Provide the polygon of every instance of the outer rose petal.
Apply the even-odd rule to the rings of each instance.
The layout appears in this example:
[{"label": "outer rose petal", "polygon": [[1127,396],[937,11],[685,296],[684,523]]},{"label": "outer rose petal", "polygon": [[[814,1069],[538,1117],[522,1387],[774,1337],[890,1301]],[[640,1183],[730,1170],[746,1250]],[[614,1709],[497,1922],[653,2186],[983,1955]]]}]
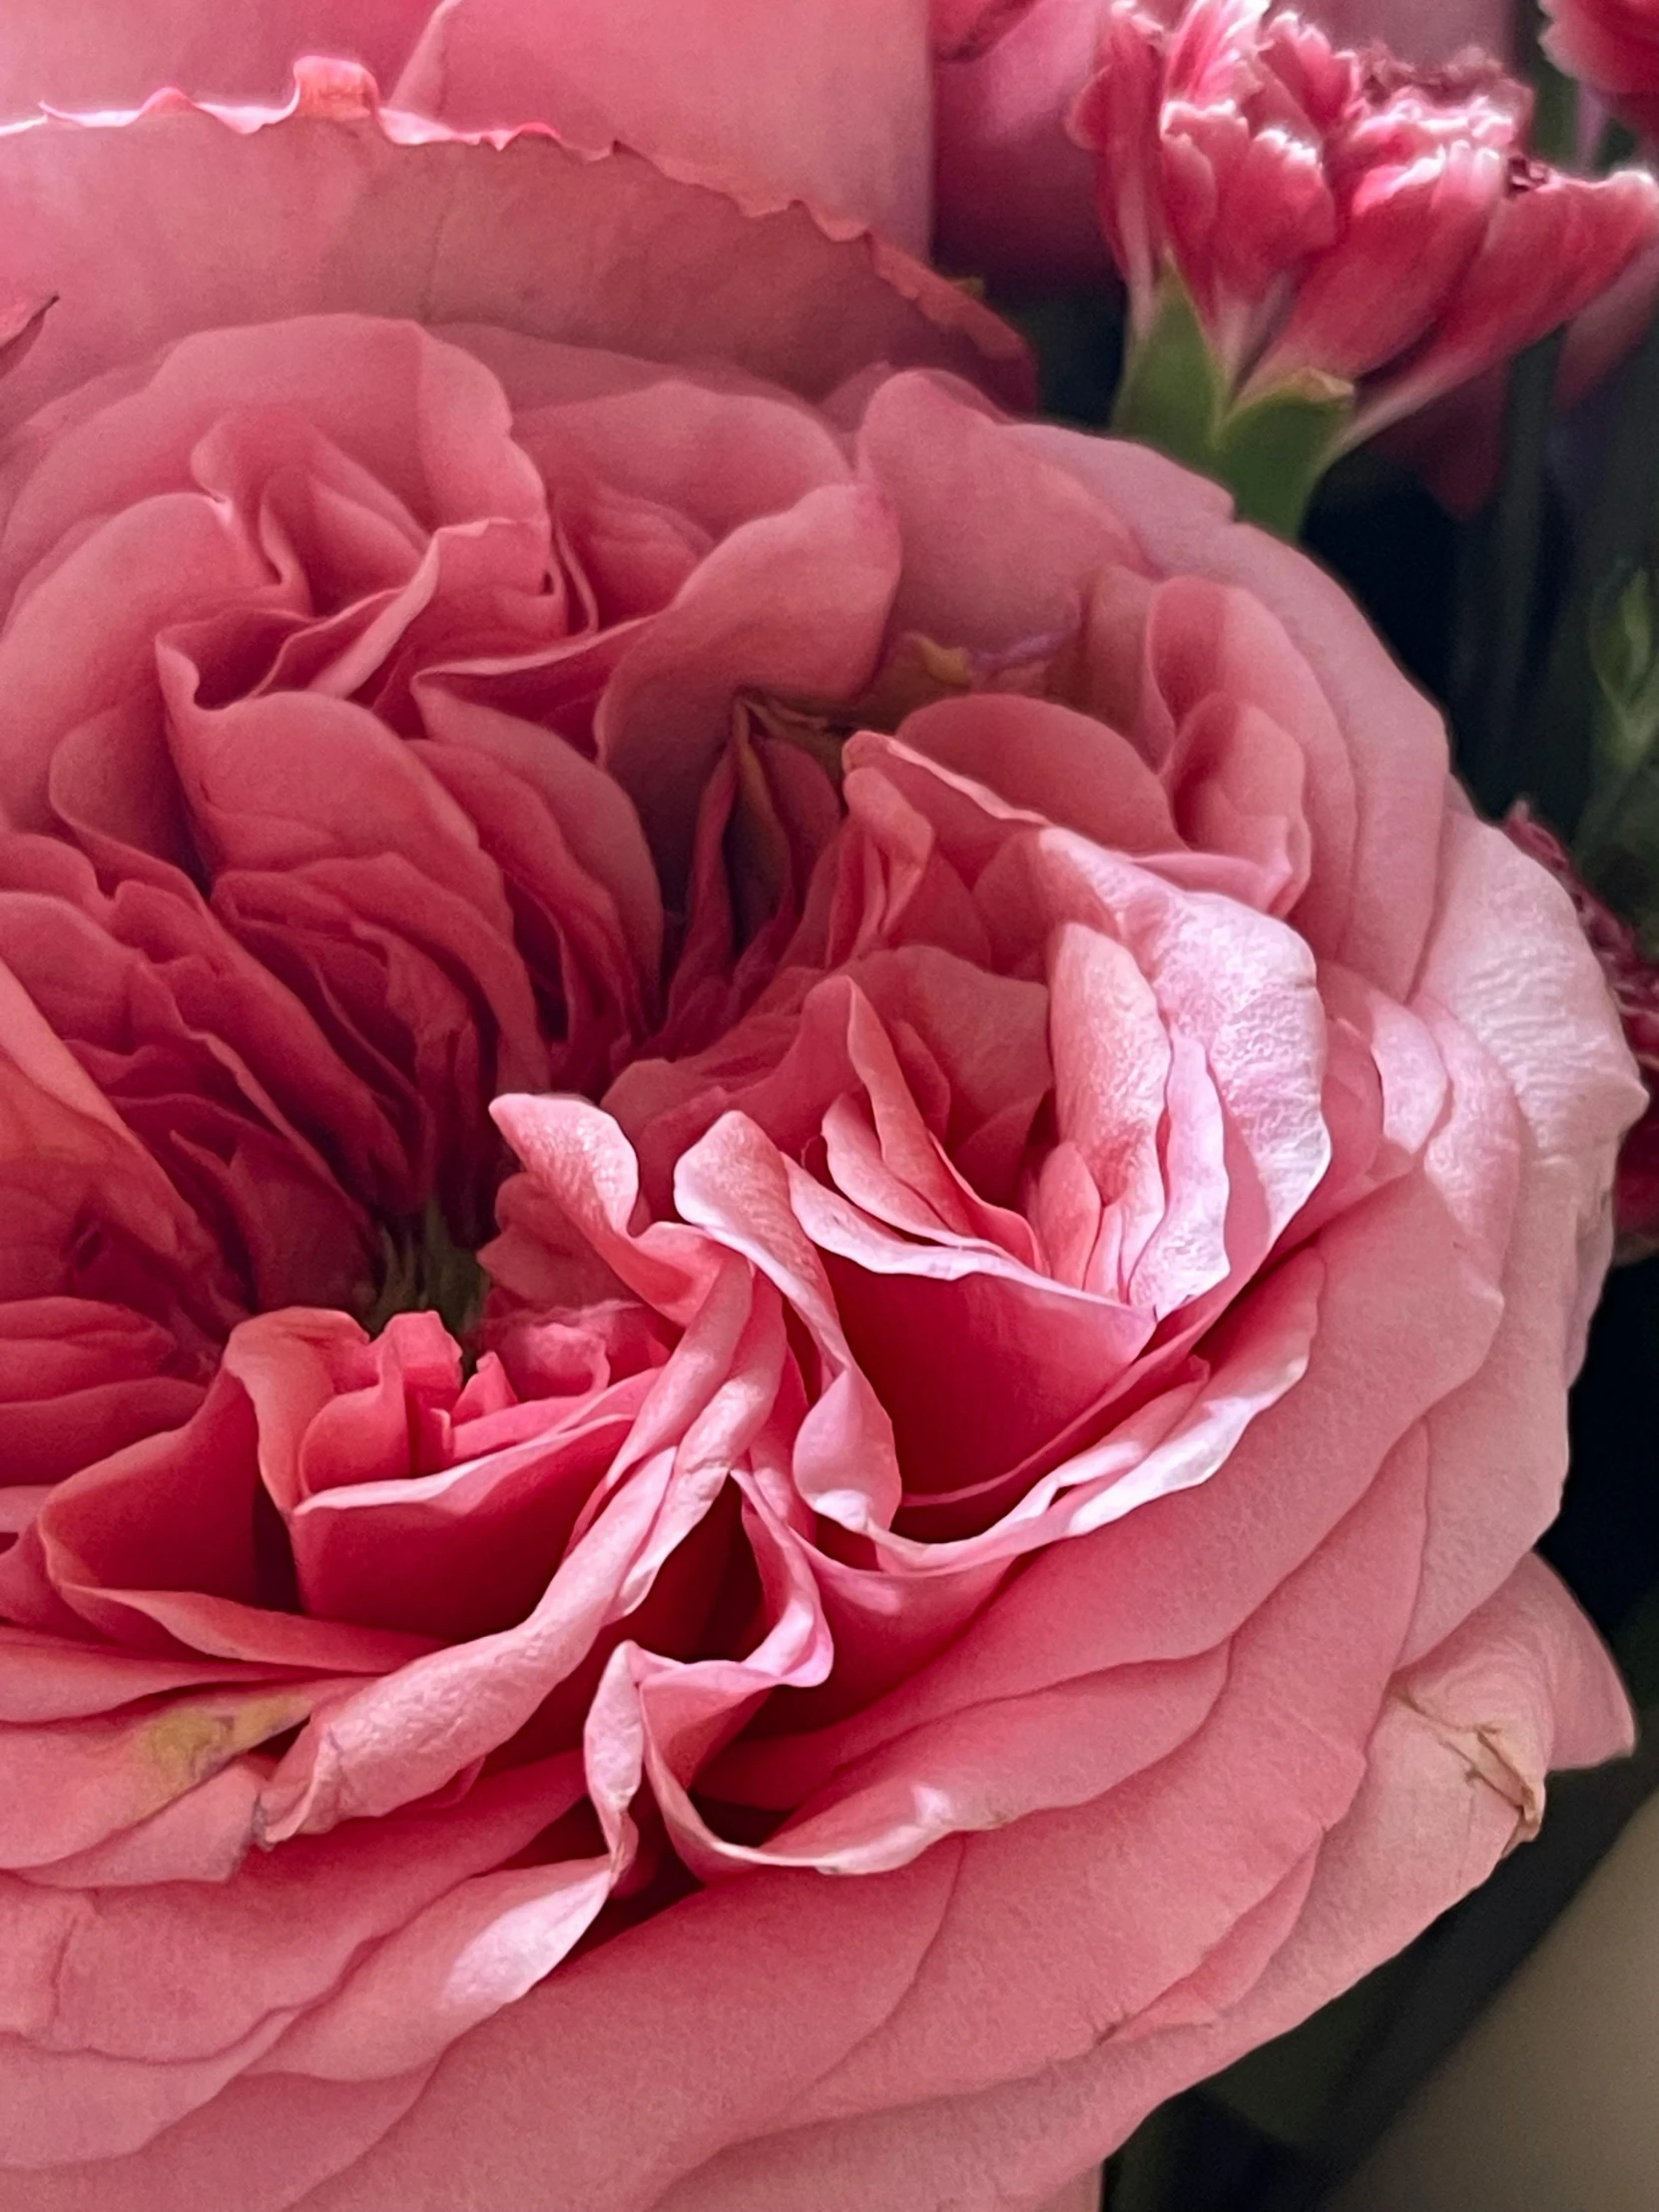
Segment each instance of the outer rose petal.
[{"label": "outer rose petal", "polygon": [[[1026,386],[1024,345],[992,314],[896,250],[859,232],[831,238],[804,208],[750,217],[723,194],[674,183],[644,159],[624,152],[583,156],[538,132],[483,146],[405,117],[375,118],[371,85],[332,65],[316,65],[288,108],[210,112],[164,98],[136,117],[17,125],[0,132],[0,187],[15,215],[0,246],[0,295],[58,298],[38,341],[4,384],[0,433],[57,394],[192,330],[334,309],[442,322],[503,322],[531,334],[667,360],[719,359],[817,397],[874,359],[931,361],[997,382],[1016,403]],[[105,218],[114,203],[125,209],[119,247]]]},{"label": "outer rose petal", "polygon": [[1582,1358],[1583,1332],[1612,1243],[1608,1189],[1619,1137],[1645,1103],[1645,1093],[1609,1020],[1606,989],[1590,946],[1560,927],[1566,895],[1539,867],[1519,867],[1504,835],[1459,812],[1446,819],[1441,906],[1421,974],[1421,992],[1447,1006],[1503,1071],[1520,1109],[1524,1148],[1521,1191],[1502,1275],[1503,1319],[1480,1373],[1436,1409],[1430,1423],[1433,1458],[1422,1584],[1409,1648],[1424,1651],[1490,1594],[1555,1514],[1567,1461],[1563,1384]]},{"label": "outer rose petal", "polygon": [[[1054,1925],[1069,1947],[1115,1884],[1076,1883],[1062,1839],[1070,1829],[1093,1859],[1103,1807],[958,1848],[948,1844],[895,1875],[834,1883],[766,1876],[704,1894],[583,1959],[454,2047],[408,2116],[350,2171],[297,2202],[315,2212],[824,2212],[843,2204],[899,2212],[946,2195],[969,2212],[1000,2205],[1036,2205],[1123,2136],[1152,2103],[1298,2018],[1377,1961],[1484,1876],[1524,1820],[1544,1765],[1604,1757],[1626,1744],[1629,1723],[1606,1657],[1548,1572],[1531,1564],[1447,1647],[1397,1679],[1370,1736],[1368,1777],[1330,1836],[1265,1891],[1223,1943],[1126,2032],[1105,2036],[1101,1971],[1081,1962],[1097,2008],[1074,2056],[969,2096],[968,2048],[1052,2001],[1035,1961],[975,1981],[975,2005],[964,2005],[945,1971],[954,1912],[968,1915],[967,1867],[975,1851],[1047,1854],[1071,1904]],[[880,2106],[772,2134],[794,2083],[819,2109],[833,2108],[843,2053]],[[0,2208],[73,2212],[97,2200],[64,2194],[0,2196]],[[1138,1888],[1135,1905],[1179,1903],[1180,1878]],[[134,2212],[161,2212],[160,2190],[128,2199]],[[1008,1939],[1029,1948],[1033,1924],[1022,1917]],[[794,2001],[803,1980],[816,1992],[811,2007]],[[311,2086],[292,2089],[296,2120]],[[1350,1557],[1372,1556],[1369,1531]]]},{"label": "outer rose petal", "polygon": [[242,2077],[140,2150],[124,2158],[47,2171],[0,2173],[0,2207],[6,2212],[281,2212],[304,2205],[314,2188],[347,2169],[405,2113],[424,2085],[426,2072],[385,2080],[337,2083],[277,2074]]},{"label": "outer rose petal", "polygon": [[597,148],[617,139],[647,154],[669,174],[727,190],[747,203],[803,199],[822,214],[868,225],[913,253],[926,253],[930,194],[926,0],[445,0],[435,11],[392,95],[396,103],[465,130],[546,122],[570,143]]},{"label": "outer rose petal", "polygon": [[[1606,1757],[1628,1747],[1630,1719],[1609,1660],[1560,1586],[1535,1563],[1524,1569],[1471,1625],[1469,1641],[1492,1646],[1496,1661],[1471,1678],[1463,1671],[1461,1637],[1396,1682],[1370,1742],[1368,1782],[1318,1854],[1311,1877],[1273,1899],[1126,2036],[1102,2036],[1086,2055],[972,2099],[944,2096],[893,2110],[880,2125],[854,2119],[744,2147],[660,2200],[652,2212],[809,2212],[838,2200],[877,2212],[900,2212],[925,2187],[964,2207],[1035,2203],[1043,2186],[1121,2141],[1152,2106],[1302,2018],[1382,1959],[1480,1881],[1525,1828],[1516,1801],[1542,1782],[1538,1755],[1559,1766]],[[1510,1744],[1518,1722],[1528,1737],[1516,1768],[1471,1757],[1488,1738]],[[1558,1716],[1553,1744],[1527,1726],[1553,1706]]]},{"label": "outer rose petal", "polygon": [[429,17],[435,0],[78,0],[73,8],[54,5],[52,0],[10,0],[0,21],[0,116],[25,115],[39,104],[70,110],[136,107],[162,86],[176,86],[197,98],[283,98],[295,59],[321,50],[360,62],[383,83],[391,83]]}]

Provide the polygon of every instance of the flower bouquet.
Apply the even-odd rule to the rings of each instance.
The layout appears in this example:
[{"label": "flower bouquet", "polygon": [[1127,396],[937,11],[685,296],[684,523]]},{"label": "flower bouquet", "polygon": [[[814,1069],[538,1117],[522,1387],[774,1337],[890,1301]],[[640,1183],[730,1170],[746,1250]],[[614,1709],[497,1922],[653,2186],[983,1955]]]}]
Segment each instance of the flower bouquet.
[{"label": "flower bouquet", "polygon": [[[789,0],[13,1],[0,33],[0,2212],[1033,2212],[1097,2171],[1149,2111],[1333,1999],[1472,1889],[1541,1822],[1546,1774],[1627,1750],[1631,1705],[1594,1622],[1533,1548],[1560,1502],[1571,1382],[1610,1255],[1657,1235],[1649,1092],[1659,1021],[1648,948],[1659,463],[1642,330],[1659,287],[1659,185],[1582,111],[1552,149],[1502,57],[1399,48],[1248,0]],[[1642,127],[1641,26],[1562,0],[1554,51]],[[1408,605],[1455,540],[1440,664],[1356,603]]]}]

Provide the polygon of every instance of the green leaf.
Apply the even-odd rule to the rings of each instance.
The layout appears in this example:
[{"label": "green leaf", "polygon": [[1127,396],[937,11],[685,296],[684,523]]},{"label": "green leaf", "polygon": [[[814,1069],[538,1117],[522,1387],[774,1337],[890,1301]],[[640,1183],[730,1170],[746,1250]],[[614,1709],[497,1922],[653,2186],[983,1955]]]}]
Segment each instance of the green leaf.
[{"label": "green leaf", "polygon": [[1659,735],[1659,578],[1646,568],[1636,571],[1593,625],[1590,644],[1591,664],[1599,692],[1595,730],[1596,764],[1603,777],[1626,778],[1645,764]]}]

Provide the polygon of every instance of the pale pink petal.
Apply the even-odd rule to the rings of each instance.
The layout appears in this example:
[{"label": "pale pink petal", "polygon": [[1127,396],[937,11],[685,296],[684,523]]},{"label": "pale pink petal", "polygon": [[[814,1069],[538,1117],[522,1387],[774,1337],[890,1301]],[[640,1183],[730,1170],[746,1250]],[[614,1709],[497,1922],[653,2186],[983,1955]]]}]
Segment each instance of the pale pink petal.
[{"label": "pale pink petal", "polygon": [[0,1866],[21,1870],[83,1852],[147,1820],[249,1751],[300,1724],[315,1704],[317,1685],[300,1683],[173,1697],[155,1711],[0,1729],[0,1789],[7,1812],[0,1822]]},{"label": "pale pink petal", "polygon": [[[1106,724],[1053,701],[987,693],[932,704],[906,717],[901,726],[901,746],[980,786],[1006,806],[1125,852],[1166,851],[1180,842],[1167,793],[1133,745]],[[854,759],[878,759],[883,749],[872,734],[861,734]]]},{"label": "pale pink petal", "polygon": [[[752,218],[722,194],[674,183],[643,158],[622,151],[596,159],[569,152],[544,135],[519,135],[497,150],[409,121],[395,140],[372,116],[364,90],[345,90],[325,72],[307,79],[294,110],[239,109],[221,116],[165,100],[133,120],[23,124],[0,138],[0,182],[30,220],[9,231],[0,260],[6,295],[60,293],[38,344],[6,380],[4,422],[8,430],[46,398],[192,330],[321,311],[414,316],[429,323],[502,321],[536,335],[633,351],[649,359],[698,361],[711,354],[817,397],[873,358],[922,359],[1008,376],[1016,399],[1025,374],[1023,348],[1003,323],[894,249],[860,235],[833,239],[802,208]],[[98,212],[118,201],[126,209],[119,255]],[[169,220],[182,198],[200,213],[182,245]]]},{"label": "pale pink petal", "polygon": [[518,1624],[419,1657],[396,1672],[356,1688],[321,1712],[282,1760],[266,1793],[266,1831],[276,1838],[328,1830],[341,1821],[384,1814],[440,1788],[513,1737],[590,1652],[606,1626],[621,1621],[649,1592],[664,1562],[709,1513],[733,1463],[770,1409],[783,1349],[776,1308],[766,1312],[754,1297],[750,1271],[728,1264],[654,1383],[626,1446],[595,1491],[559,1566],[534,1608]]},{"label": "pale pink petal", "polygon": [[1612,1232],[1606,1190],[1618,1138],[1645,1103],[1593,955],[1578,932],[1561,927],[1564,894],[1543,869],[1471,816],[1452,813],[1446,822],[1443,902],[1422,972],[1422,988],[1464,1024],[1512,1088],[1523,1130],[1523,1171],[1516,1218],[1503,1268],[1503,1319],[1489,1358],[1476,1377],[1437,1410],[1430,1427],[1433,1461],[1423,1587],[1410,1644],[1418,1652],[1436,1641],[1501,1582],[1556,1512],[1567,1459],[1563,1386],[1575,1371]]},{"label": "pale pink petal", "polygon": [[228,2200],[242,2212],[291,2212],[315,2187],[348,2168],[409,2109],[424,2083],[423,2073],[384,2081],[335,2083],[288,2075],[244,2075],[235,2076],[213,2097],[122,2158],[50,2168],[0,2169],[0,2207],[5,2212],[110,2212],[113,2191],[119,2191],[123,2212],[219,2212]]},{"label": "pale pink petal", "polygon": [[674,1185],[679,1212],[764,1272],[789,1302],[817,1343],[828,1377],[798,1433],[794,1452],[796,1481],[809,1503],[850,1528],[886,1527],[899,1502],[900,1480],[888,1415],[850,1353],[819,1251],[800,1218],[789,1163],[746,1115],[729,1113],[680,1161]]},{"label": "pale pink petal", "polygon": [[[998,2151],[978,2136],[973,2167],[930,2140],[918,2165],[880,2113],[932,2094],[963,2110],[959,2092],[1004,2079],[1010,2063],[1052,2073],[1194,1964],[1235,1919],[1270,1894],[1349,1804],[1410,1594],[1412,1482],[1383,1483],[1351,1528],[1265,1612],[1223,1695],[1238,1726],[1275,1758],[1233,1761],[1219,1720],[1184,1753],[1084,1810],[1034,1819],[960,1846],[944,1843],[898,1873],[830,1884],[815,1877],[763,1876],[697,1898],[577,1963],[450,2052],[410,2122],[313,2208],[315,2212],[367,2212],[382,2201],[438,2212],[460,2141],[472,2176],[506,2201],[535,2174],[544,2212],[641,2212],[660,2203],[706,2212],[868,2201],[897,2211],[943,2173],[967,2207],[1031,2201],[1078,2170],[1094,2146],[1057,2141],[1045,2167],[1024,2131]],[[1304,1639],[1316,1619],[1330,1662],[1300,1684],[1301,1713],[1284,1698],[1280,1638]],[[552,2066],[574,2092],[551,2103],[527,2094],[528,2074]],[[1068,1899],[1067,1912],[1034,1924],[1025,1907],[1033,1887]],[[690,2179],[717,2150],[756,2132],[766,2141]],[[648,1988],[658,2029],[648,2053],[634,2024]],[[702,2023],[712,2001],[731,2033],[711,2039]],[[1359,1621],[1349,1618],[1357,1575],[1370,1593]],[[1170,1913],[1149,1915],[1150,1883]],[[816,1992],[810,2007],[795,1998],[804,1977]]]},{"label": "pale pink petal", "polygon": [[308,2080],[399,2078],[431,2063],[459,2034],[518,1998],[557,1966],[591,1924],[610,1890],[611,1868],[601,1858],[475,1875],[404,1922],[344,1977],[334,1994],[294,2021],[259,2061],[263,2070],[299,2074]]},{"label": "pale pink petal", "polygon": [[[24,1870],[32,1883],[73,1891],[137,1888],[172,1882],[229,1882],[241,1868],[255,1840],[255,1811],[266,1774],[257,1759],[237,1759],[134,1827],[119,1830],[84,1850]],[[94,1663],[109,1655],[95,1650],[87,1655]]]},{"label": "pale pink petal", "polygon": [[189,1417],[199,1400],[201,1386],[167,1372],[178,1351],[168,1333],[138,1314],[92,1300],[45,1298],[0,1305],[0,1484],[48,1483],[159,1428],[173,1427]]},{"label": "pale pink petal", "polygon": [[902,533],[904,564],[893,612],[895,623],[941,643],[1004,656],[1023,646],[1027,656],[1057,647],[1075,626],[1090,579],[1101,566],[1135,560],[1135,539],[1117,509],[1077,481],[1075,471],[1028,458],[1021,433],[992,418],[972,395],[932,377],[902,375],[883,382],[864,411],[859,434],[860,465],[892,507]]},{"label": "pale pink petal", "polygon": [[[810,1797],[761,1849],[732,1855],[751,1864],[812,1867],[843,1875],[866,1875],[901,1866],[948,1834],[996,1829],[1037,1812],[1087,1803],[1169,1753],[1206,1723],[1226,1672],[1220,1653],[1165,1667],[1078,1678],[1048,1690],[987,1701],[896,1739],[865,1759],[849,1764]],[[750,1786],[764,1789],[764,1764],[756,1763]]]},{"label": "pale pink petal", "polygon": [[[527,397],[505,361],[497,371],[515,404],[514,437],[537,463],[547,482],[563,487],[568,474],[590,474],[613,492],[626,492],[692,520],[716,542],[748,520],[793,506],[818,486],[847,481],[851,467],[840,440],[816,411],[776,391],[712,368],[703,382],[636,363],[618,363],[632,372],[622,389]],[[538,377],[548,377],[550,360],[592,380],[596,352],[540,345],[533,366]]]},{"label": "pale pink petal", "polygon": [[257,1671],[190,1658],[159,1658],[48,1635],[22,1627],[0,1624],[0,1722],[41,1724],[105,1713],[132,1702],[236,1680],[261,1680]]},{"label": "pale pink petal", "polygon": [[809,492],[793,509],[741,527],[703,563],[672,607],[625,652],[606,691],[595,725],[601,760],[633,798],[666,870],[671,896],[689,861],[693,801],[727,740],[734,698],[744,688],[803,700],[855,696],[872,678],[899,571],[899,544],[883,499],[863,486],[829,485]]},{"label": "pale pink petal", "polygon": [[[844,2175],[852,2186],[885,2159],[899,2176],[960,2172],[965,2205],[992,2202],[974,2194],[987,2170],[1013,2195],[1025,2177],[1063,2172],[1116,2146],[1152,2106],[1304,2017],[1409,1939],[1429,1920],[1478,1884],[1524,1828],[1521,1808],[1542,1781],[1540,1758],[1568,1764],[1613,1755],[1627,1742],[1628,1715],[1606,1656],[1560,1587],[1538,1569],[1473,1616],[1464,1641],[1395,1680],[1369,1745],[1367,1781],[1289,1902],[1293,1924],[1272,1929],[1266,1947],[1247,1941],[1236,1964],[1224,1954],[1252,1932],[1241,1921],[1232,1941],[1143,2015],[1131,2036],[1103,2040],[1090,2054],[968,2100],[947,2097],[893,2114],[863,2162],[868,2122],[780,2138],[773,2157],[736,2155],[710,2172],[707,2195],[692,2188],[663,2200],[664,2212],[745,2212],[766,2202],[786,2203],[794,2174]],[[1514,1768],[1482,1751],[1488,1739],[1519,1754]],[[761,2188],[746,2198],[738,2185],[754,2175]],[[869,2198],[900,2212],[903,2198]]]}]

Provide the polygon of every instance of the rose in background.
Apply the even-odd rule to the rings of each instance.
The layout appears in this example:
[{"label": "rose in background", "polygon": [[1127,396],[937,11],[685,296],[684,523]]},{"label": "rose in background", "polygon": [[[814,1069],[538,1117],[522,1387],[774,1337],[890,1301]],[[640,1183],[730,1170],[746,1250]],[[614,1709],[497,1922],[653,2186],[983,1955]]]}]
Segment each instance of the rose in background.
[{"label": "rose in background", "polygon": [[1557,66],[1593,90],[1640,134],[1651,137],[1659,120],[1659,18],[1645,0],[1545,0],[1550,23],[1545,43]]},{"label": "rose in background", "polygon": [[1038,2202],[1171,2090],[1300,2015],[1405,1938],[1538,1821],[1544,1769],[1618,1749],[1627,1717],[1595,1639],[1528,1548],[1560,1486],[1563,1392],[1605,1254],[1611,1155],[1640,1097],[1565,899],[1454,793],[1438,725],[1335,586],[1156,455],[1004,420],[973,384],[1019,399],[1020,352],[996,321],[846,221],[731,196],[541,134],[484,144],[374,105],[352,69],[311,68],[291,113],[157,108],[0,138],[18,343],[1,394],[8,726],[1,838],[9,1551],[0,1559],[7,1944],[2,2202],[25,2207],[754,2207]]},{"label": "rose in background", "polygon": [[[1069,0],[812,0],[785,13],[759,0],[710,0],[672,10],[654,0],[354,0],[347,6],[203,11],[196,0],[139,12],[97,4],[70,12],[23,0],[0,58],[0,112],[135,104],[163,82],[203,96],[281,98],[293,60],[314,48],[361,60],[396,105],[466,130],[549,124],[573,146],[636,146],[672,175],[734,193],[752,210],[802,199],[831,226],[855,225],[1019,294],[1127,277],[1136,334],[1145,341],[1166,263],[1196,296],[1218,360],[1211,412],[1314,374],[1322,403],[1293,438],[1321,459],[1460,385],[1465,404],[1411,430],[1408,448],[1447,496],[1470,505],[1491,479],[1498,396],[1477,382],[1547,325],[1594,301],[1575,329],[1562,389],[1574,396],[1607,370],[1633,336],[1654,286],[1648,274],[1614,281],[1659,230],[1653,199],[1633,177],[1596,190],[1525,159],[1525,93],[1469,58],[1508,52],[1508,18],[1485,0],[1457,9],[1333,5],[1259,29],[1260,8],[1200,4],[1174,46],[1179,12]],[[1123,424],[1218,472],[1250,501],[1251,473],[1193,445],[1226,445],[1225,431],[1134,418]],[[1109,142],[1109,160],[1090,162],[1073,111],[1093,81],[1081,131]],[[1287,441],[1281,410],[1253,435],[1279,453]],[[1326,379],[1363,384],[1352,413]],[[1396,299],[1381,324],[1367,304],[1381,290]],[[1380,40],[1399,59],[1379,75],[1371,57]],[[1320,61],[1320,28],[1338,44]]]}]

